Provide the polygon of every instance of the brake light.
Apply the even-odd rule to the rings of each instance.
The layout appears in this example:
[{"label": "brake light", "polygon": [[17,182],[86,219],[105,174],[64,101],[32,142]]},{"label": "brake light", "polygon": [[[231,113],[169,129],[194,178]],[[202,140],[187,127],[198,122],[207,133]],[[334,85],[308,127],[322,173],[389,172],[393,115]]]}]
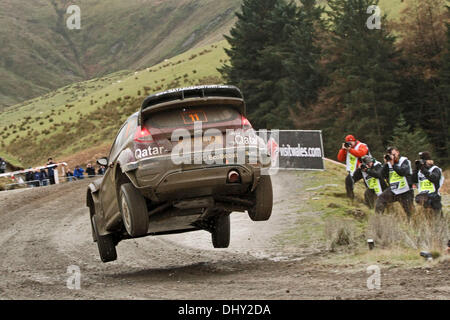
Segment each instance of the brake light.
[{"label": "brake light", "polygon": [[249,129],[253,128],[252,127],[252,126],[250,122],[247,118],[242,115],[242,127],[244,130]]},{"label": "brake light", "polygon": [[150,132],[146,127],[142,127],[138,126],[134,137],[134,141],[144,143],[153,142],[153,138]]}]

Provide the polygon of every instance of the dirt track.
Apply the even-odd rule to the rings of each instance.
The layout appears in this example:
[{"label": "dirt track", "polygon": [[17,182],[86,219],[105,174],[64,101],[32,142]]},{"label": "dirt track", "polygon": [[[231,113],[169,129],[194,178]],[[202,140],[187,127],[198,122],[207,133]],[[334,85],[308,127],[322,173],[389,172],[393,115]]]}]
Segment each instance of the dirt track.
[{"label": "dirt track", "polygon": [[[91,241],[88,209],[84,207],[87,181],[22,191],[0,192],[0,299],[348,299],[398,299],[423,298],[450,299],[449,261],[433,268],[418,268],[407,270],[396,268],[382,269],[382,289],[369,291],[366,286],[366,267],[347,269],[343,267],[325,266],[317,262],[317,257],[326,253],[298,248],[282,248],[272,238],[282,232],[294,221],[297,210],[295,204],[301,201],[301,178],[294,174],[284,173],[274,178],[275,202],[273,217],[268,223],[253,223],[243,214],[232,214],[232,241],[229,249],[219,250],[212,248],[209,234],[203,231],[186,234],[124,241],[118,245],[118,261],[107,264],[100,263],[96,245]],[[78,265],[81,271],[81,290],[70,290],[66,287],[67,269],[71,265]]]}]

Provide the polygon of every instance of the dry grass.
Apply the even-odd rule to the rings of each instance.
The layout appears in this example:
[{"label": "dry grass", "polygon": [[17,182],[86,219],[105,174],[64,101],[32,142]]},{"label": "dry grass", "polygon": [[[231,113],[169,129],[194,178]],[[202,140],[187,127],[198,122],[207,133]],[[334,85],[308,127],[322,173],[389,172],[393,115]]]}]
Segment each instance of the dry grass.
[{"label": "dry grass", "polygon": [[325,227],[325,236],[328,242],[329,249],[333,252],[337,250],[339,247],[343,248],[350,247],[356,244],[356,231],[352,223],[346,220],[334,218],[326,220]]},{"label": "dry grass", "polygon": [[449,238],[449,219],[447,215],[443,217],[436,217],[429,211],[421,208],[417,208],[416,213],[409,223],[401,214],[382,215],[372,214],[369,219],[367,229],[367,237],[374,239],[377,247],[386,248],[393,248],[397,247],[404,248],[410,248],[418,250],[425,250],[438,253],[444,251],[447,246],[447,242]]},{"label": "dry grass", "polygon": [[444,173],[445,180],[443,185],[440,191],[443,194],[450,194],[450,170],[445,170]]}]

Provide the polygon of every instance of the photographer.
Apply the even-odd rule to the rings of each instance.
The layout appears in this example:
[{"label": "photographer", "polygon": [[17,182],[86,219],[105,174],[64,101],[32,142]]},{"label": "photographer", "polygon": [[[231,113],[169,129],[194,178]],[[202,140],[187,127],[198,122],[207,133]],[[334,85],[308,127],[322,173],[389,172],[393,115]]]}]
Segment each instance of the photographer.
[{"label": "photographer", "polygon": [[441,197],[439,190],[442,186],[444,182],[444,177],[442,173],[442,169],[434,165],[434,163],[429,152],[421,152],[419,155],[420,160],[416,160],[415,165],[416,168],[413,173],[412,180],[418,187],[419,194],[416,197],[416,202],[426,208],[432,208],[435,216],[442,215],[442,208]]},{"label": "photographer", "polygon": [[342,147],[339,152],[337,157],[340,162],[346,162],[346,169],[348,173],[345,182],[347,195],[350,199],[354,199],[354,183],[362,179],[363,178],[359,166],[361,162],[362,157],[369,154],[369,151],[367,145],[356,140],[353,135],[348,135],[345,139],[345,143],[343,143]]},{"label": "photographer", "polygon": [[51,185],[53,185],[56,183],[55,180],[55,175],[54,171],[57,167],[56,163],[55,165],[52,158],[49,158],[47,164],[47,175]]},{"label": "photographer", "polygon": [[399,150],[395,147],[389,147],[384,159],[385,164],[383,167],[383,176],[389,183],[389,187],[377,198],[375,209],[377,213],[383,213],[388,203],[391,203],[399,201],[406,213],[409,220],[414,211],[414,191],[412,187],[412,170],[410,161],[405,157],[401,157]]},{"label": "photographer", "polygon": [[383,176],[383,165],[375,159],[368,155],[361,158],[362,162],[360,168],[365,184],[367,188],[364,195],[365,201],[369,208],[373,209],[375,206],[375,202],[378,196],[380,196],[384,190],[388,187],[386,182]]}]

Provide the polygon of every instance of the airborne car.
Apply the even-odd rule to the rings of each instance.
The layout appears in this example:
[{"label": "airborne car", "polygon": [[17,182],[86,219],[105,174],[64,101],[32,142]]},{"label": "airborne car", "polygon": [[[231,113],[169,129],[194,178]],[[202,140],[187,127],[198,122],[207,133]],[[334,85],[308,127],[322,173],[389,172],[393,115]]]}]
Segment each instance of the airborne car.
[{"label": "airborne car", "polygon": [[[98,159],[97,164],[107,167],[104,177],[90,183],[87,192],[87,203],[90,213],[93,240],[97,243],[101,260],[107,262],[117,260],[116,247],[120,241],[127,239],[204,230],[212,233],[212,243],[215,248],[227,248],[230,240],[230,212],[247,212],[252,221],[265,221],[270,218],[272,210],[272,186],[270,176],[262,173],[270,164],[270,157],[263,147],[256,161],[249,161],[249,141],[239,136],[253,130],[246,117],[245,104],[240,90],[235,87],[215,85],[176,89],[153,95],[145,99],[139,112],[131,115],[119,131],[110,151],[109,157]],[[212,144],[216,147],[209,159],[222,160],[212,163],[205,160],[203,152],[207,146]],[[197,134],[199,122],[205,131],[212,130],[215,135]],[[244,161],[236,161],[237,153],[244,148]],[[228,132],[234,134],[235,140],[229,142]],[[201,158],[195,158],[200,147]],[[183,134],[174,139],[178,131]]]}]

